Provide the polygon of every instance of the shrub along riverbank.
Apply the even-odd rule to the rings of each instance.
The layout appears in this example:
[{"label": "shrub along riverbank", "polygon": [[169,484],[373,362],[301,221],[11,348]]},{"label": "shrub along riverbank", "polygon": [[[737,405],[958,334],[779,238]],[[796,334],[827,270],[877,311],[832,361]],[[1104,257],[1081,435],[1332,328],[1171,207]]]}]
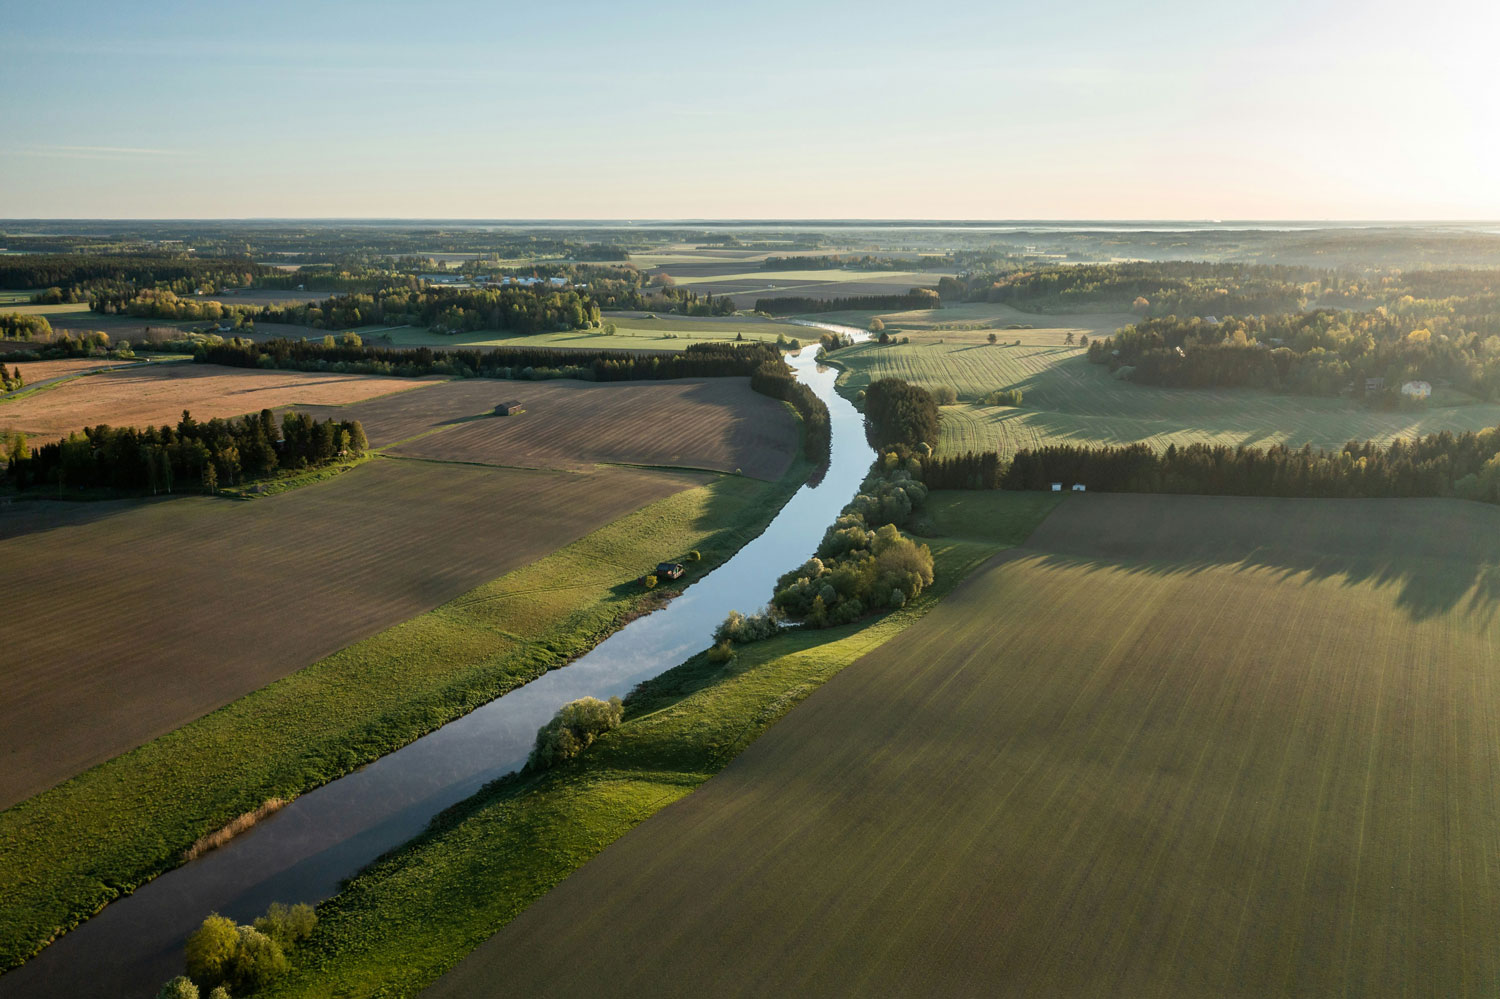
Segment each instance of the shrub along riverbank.
[{"label": "shrub along riverbank", "polygon": [[531,903],[618,837],[711,777],[816,687],[917,620],[972,570],[999,550],[1021,542],[1056,503],[1049,495],[935,496],[929,510],[937,530],[964,532],[975,519],[965,503],[984,503],[985,536],[944,535],[930,540],[938,567],[937,583],[903,608],[882,617],[832,629],[790,631],[744,649],[731,662],[715,663],[704,653],[640,687],[626,700],[624,724],[602,735],[581,755],[556,767],[509,776],[438,817],[425,834],[354,878],[342,893],[319,907],[319,925],[303,946],[297,967],[263,995],[278,997],[413,996]]},{"label": "shrub along riverbank", "polygon": [[[653,564],[664,553],[700,550],[703,561],[689,563],[687,582],[721,563],[760,532],[806,477],[810,464],[801,460],[776,484],[728,475],[652,504],[534,563],[427,613],[363,641],[0,814],[0,843],[5,843],[5,869],[0,874],[0,969],[12,967],[116,897],[175,865],[191,843],[272,798],[290,799],[379,757],[590,649],[661,593],[647,594],[631,584],[640,564]],[[557,578],[570,580],[566,590],[552,585]]]}]

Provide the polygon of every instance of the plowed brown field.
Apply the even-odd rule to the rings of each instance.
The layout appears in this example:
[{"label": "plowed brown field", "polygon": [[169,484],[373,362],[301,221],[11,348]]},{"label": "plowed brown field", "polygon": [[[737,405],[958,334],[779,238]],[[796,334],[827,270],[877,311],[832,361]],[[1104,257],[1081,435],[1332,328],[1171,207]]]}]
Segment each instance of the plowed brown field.
[{"label": "plowed brown field", "polygon": [[377,460],[327,482],[242,504],[194,496],[154,502],[26,503],[0,508],[0,605],[7,617],[0,670],[0,809],[8,806],[348,645],[540,557],[631,511],[700,481],[689,474],[626,469],[595,469],[583,474]]},{"label": "plowed brown field", "polygon": [[416,381],[375,376],[229,368],[215,365],[145,365],[121,371],[104,372],[0,405],[0,429],[24,432],[36,442],[58,439],[87,426],[106,424],[119,427],[176,424],[185,408],[198,420],[233,417],[297,404],[345,404],[392,392],[425,391],[436,383],[430,380]]}]

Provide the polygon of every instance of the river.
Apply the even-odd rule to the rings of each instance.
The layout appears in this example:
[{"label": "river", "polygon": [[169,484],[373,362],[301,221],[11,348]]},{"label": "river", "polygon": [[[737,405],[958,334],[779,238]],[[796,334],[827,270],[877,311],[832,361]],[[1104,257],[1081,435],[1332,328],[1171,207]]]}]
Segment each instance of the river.
[{"label": "river", "polygon": [[[210,911],[247,923],[273,902],[316,902],[335,894],[341,881],[422,831],[433,816],[524,763],[538,730],[562,704],[583,696],[624,696],[638,683],[666,671],[711,644],[711,633],[731,610],[753,611],[765,605],[777,577],[811,557],[826,528],[856,491],[875,455],[865,440],[862,415],[833,390],[838,371],[815,363],[816,345],[786,356],[796,375],[829,406],[832,451],[826,473],[801,488],[760,535],[658,612],[633,621],[577,660],[506,694],[361,769],[307,793],[224,846],[159,877],[112,904],[22,966],[0,977],[0,997],[154,996],[162,983],[182,971],[183,941]],[[822,326],[861,339],[867,334],[847,327]]]}]

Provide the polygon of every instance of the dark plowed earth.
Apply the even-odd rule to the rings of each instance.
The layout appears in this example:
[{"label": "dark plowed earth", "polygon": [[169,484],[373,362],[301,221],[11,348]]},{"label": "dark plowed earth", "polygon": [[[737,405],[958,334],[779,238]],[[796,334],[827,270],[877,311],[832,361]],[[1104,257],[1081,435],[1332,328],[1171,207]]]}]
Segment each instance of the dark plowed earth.
[{"label": "dark plowed earth", "polygon": [[587,473],[511,470],[380,459],[325,482],[243,504],[201,497],[99,504],[17,503],[0,509],[0,601],[8,619],[0,659],[0,808],[13,804],[363,638],[538,558],[647,503],[695,484],[693,475],[625,469],[596,469]]}]

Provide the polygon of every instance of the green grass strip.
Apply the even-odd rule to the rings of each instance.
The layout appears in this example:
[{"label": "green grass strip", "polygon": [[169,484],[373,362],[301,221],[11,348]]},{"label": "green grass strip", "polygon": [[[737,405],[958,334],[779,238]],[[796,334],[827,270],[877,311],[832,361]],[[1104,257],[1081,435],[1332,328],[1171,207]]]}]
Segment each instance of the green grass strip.
[{"label": "green grass strip", "polygon": [[272,798],[288,799],[358,768],[586,651],[662,593],[646,594],[633,582],[643,564],[654,564],[663,552],[702,551],[704,561],[691,564],[685,583],[721,563],[762,530],[808,474],[809,465],[801,458],[777,484],[729,475],[655,502],[522,569],[516,570],[425,614],[377,634],[0,814],[0,970],[14,966],[115,898],[174,866],[192,842]]},{"label": "green grass strip", "polygon": [[[714,665],[702,654],[642,686],[627,702],[626,721],[570,764],[541,774],[504,778],[437,818],[422,836],[374,864],[319,908],[320,921],[313,937],[299,950],[293,974],[260,996],[301,997],[413,996],[568,875],[636,825],[708,780],[765,730],[821,684],[916,621],[974,569],[998,551],[1022,541],[1059,501],[1047,494],[994,494],[1012,501],[1004,506],[987,494],[935,493],[927,513],[939,527],[971,524],[977,511],[991,518],[979,538],[932,538],[937,568],[936,584],[906,608],[877,619],[825,631],[793,632],[743,649],[731,664]],[[963,510],[969,496],[986,503],[984,511]]]}]

